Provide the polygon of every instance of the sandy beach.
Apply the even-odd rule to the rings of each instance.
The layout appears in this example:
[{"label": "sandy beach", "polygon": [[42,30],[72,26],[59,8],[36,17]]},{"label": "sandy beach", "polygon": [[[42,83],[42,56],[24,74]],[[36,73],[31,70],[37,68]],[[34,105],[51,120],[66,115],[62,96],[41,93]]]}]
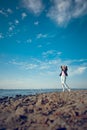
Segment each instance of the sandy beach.
[{"label": "sandy beach", "polygon": [[39,94],[31,96],[17,96],[14,98],[12,97],[8,98],[8,97],[0,99],[0,130],[86,130],[87,128],[87,90],[77,90],[79,91],[63,92],[56,92]]}]

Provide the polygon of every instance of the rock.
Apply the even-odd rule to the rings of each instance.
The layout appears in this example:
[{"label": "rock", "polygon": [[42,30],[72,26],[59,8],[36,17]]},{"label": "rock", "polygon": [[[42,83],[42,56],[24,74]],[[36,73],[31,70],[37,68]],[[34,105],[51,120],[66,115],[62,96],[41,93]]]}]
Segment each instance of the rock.
[{"label": "rock", "polygon": [[27,112],[30,113],[34,113],[34,106],[33,105],[29,105],[27,108]]},{"label": "rock", "polygon": [[20,115],[20,119],[23,120],[27,120],[27,116],[23,115]]},{"label": "rock", "polygon": [[6,130],[6,128],[1,128],[0,130]]},{"label": "rock", "polygon": [[22,97],[22,95],[16,95],[15,98],[17,99]]},{"label": "rock", "polygon": [[68,130],[65,128],[58,128],[55,130]]},{"label": "rock", "polygon": [[77,105],[76,103],[75,111],[77,115],[81,115],[84,114],[87,109],[85,105],[82,103],[78,103]]},{"label": "rock", "polygon": [[24,115],[25,113],[25,109],[22,107],[18,107],[16,111],[15,112],[16,117],[17,116]]},{"label": "rock", "polygon": [[21,103],[20,100],[15,100],[17,101],[11,102],[11,104],[14,108],[16,110],[18,106],[20,106]]},{"label": "rock", "polygon": [[65,123],[67,122],[64,122],[60,117],[56,119],[50,126],[50,130],[54,130],[62,128],[66,128],[67,130],[68,124]]}]

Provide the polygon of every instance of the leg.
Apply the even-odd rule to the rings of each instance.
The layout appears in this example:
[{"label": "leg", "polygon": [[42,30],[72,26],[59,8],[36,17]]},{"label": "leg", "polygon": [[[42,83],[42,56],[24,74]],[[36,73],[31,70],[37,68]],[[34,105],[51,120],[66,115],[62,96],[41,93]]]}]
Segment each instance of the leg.
[{"label": "leg", "polygon": [[65,76],[64,85],[69,92],[70,92],[70,88],[69,87],[66,83],[66,78]]},{"label": "leg", "polygon": [[64,76],[61,76],[61,82],[63,91],[64,93]]},{"label": "leg", "polygon": [[70,88],[69,87],[65,82],[64,85],[69,92],[70,92]]},{"label": "leg", "polygon": [[62,83],[63,93],[64,91],[64,84]]}]

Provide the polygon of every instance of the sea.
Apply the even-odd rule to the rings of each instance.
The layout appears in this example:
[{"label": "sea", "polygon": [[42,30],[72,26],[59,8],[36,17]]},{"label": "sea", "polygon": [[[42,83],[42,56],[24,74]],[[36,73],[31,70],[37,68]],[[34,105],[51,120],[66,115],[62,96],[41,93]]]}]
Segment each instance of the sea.
[{"label": "sea", "polygon": [[[61,89],[0,89],[0,98],[9,97],[13,97],[21,95],[22,96],[30,95],[34,95],[43,93],[56,92],[60,92],[63,90]],[[74,90],[87,90],[87,89],[71,89]]]},{"label": "sea", "polygon": [[0,89],[0,98],[4,97],[8,97],[6,96],[10,97],[14,97],[20,95],[24,96],[25,95],[34,95],[44,93],[55,92],[59,92],[62,90],[60,89]]}]

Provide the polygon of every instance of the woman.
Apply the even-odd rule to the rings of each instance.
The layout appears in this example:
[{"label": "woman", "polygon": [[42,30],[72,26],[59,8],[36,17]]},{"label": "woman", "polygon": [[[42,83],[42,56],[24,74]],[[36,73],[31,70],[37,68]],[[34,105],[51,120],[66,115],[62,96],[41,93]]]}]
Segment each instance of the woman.
[{"label": "woman", "polygon": [[60,77],[61,75],[61,80],[63,91],[64,93],[65,87],[70,93],[70,88],[69,87],[66,83],[66,76],[68,76],[67,71],[68,70],[67,66],[61,66],[61,70]]}]

